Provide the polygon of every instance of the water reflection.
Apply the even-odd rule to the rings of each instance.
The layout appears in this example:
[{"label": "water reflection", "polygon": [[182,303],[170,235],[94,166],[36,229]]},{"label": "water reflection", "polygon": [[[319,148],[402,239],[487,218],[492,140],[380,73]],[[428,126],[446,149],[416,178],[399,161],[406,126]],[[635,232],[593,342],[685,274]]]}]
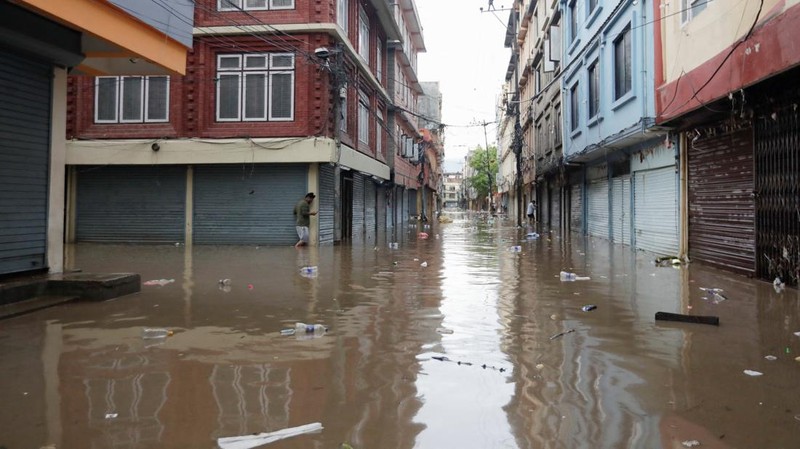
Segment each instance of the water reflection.
[{"label": "water reflection", "polygon": [[[525,241],[525,231],[505,223],[468,218],[428,229],[410,225],[399,237],[399,249],[390,249],[387,242],[304,249],[251,247],[80,245],[69,248],[69,267],[89,271],[141,273],[143,279],[175,279],[175,283],[147,287],[139,294],[101,303],[75,303],[0,322],[1,401],[21,406],[0,408],[0,447],[213,447],[214,439],[322,422],[325,431],[271,444],[270,448],[333,448],[346,441],[356,448],[676,448],[685,440],[699,439],[704,447],[800,447],[800,365],[793,360],[800,352],[800,298],[794,289],[778,294],[769,285],[696,265],[678,269],[654,267],[650,256],[601,240],[567,236],[542,228],[540,240]],[[720,316],[721,327],[654,322],[656,311]],[[279,331],[298,322],[326,324],[331,332],[320,338],[281,337]],[[154,344],[140,338],[142,326],[171,328],[176,334]],[[700,287],[724,287],[729,299],[718,304],[703,300]],[[586,282],[560,282],[561,269],[592,277]],[[318,266],[317,277],[299,276],[302,266]],[[761,378],[744,376],[745,368],[765,373]],[[432,235],[427,241],[414,238],[423,229]],[[591,313],[580,310],[586,303],[598,306]],[[229,288],[220,288],[219,279],[231,279]]]}]

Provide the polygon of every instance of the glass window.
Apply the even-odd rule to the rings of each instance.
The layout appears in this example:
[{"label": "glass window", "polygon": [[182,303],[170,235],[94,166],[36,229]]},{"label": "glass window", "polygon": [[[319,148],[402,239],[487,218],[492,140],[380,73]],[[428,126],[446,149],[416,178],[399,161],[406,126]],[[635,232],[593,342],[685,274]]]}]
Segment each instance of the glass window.
[{"label": "glass window", "polygon": [[614,86],[615,92],[615,99],[619,99],[631,90],[631,30],[629,24],[617,38],[614,42],[614,70],[615,82]]},{"label": "glass window", "polygon": [[376,134],[376,155],[382,156],[383,154],[382,148],[383,134],[382,129],[384,125],[384,117],[382,111],[378,109],[377,113],[376,128],[375,136]]},{"label": "glass window", "polygon": [[587,0],[588,6],[588,14],[590,14],[596,9],[598,2],[598,0]]},{"label": "glass window", "polygon": [[578,90],[579,84],[575,83],[570,89],[570,129],[573,131],[578,129],[579,123],[579,99]]},{"label": "glass window", "polygon": [[382,84],[383,62],[383,44],[379,39],[376,49],[376,61],[375,65],[376,69],[376,76],[380,84]]},{"label": "glass window", "polygon": [[256,53],[236,55],[218,55],[217,74],[217,121],[286,121],[293,120],[294,96],[294,55],[287,53]]},{"label": "glass window", "polygon": [[263,10],[268,10],[273,9],[277,10],[284,9],[295,9],[295,0],[217,0],[217,9],[220,11]]},{"label": "glass window", "polygon": [[365,61],[369,63],[369,33],[370,26],[368,17],[363,7],[359,8],[359,31],[358,40],[359,46],[358,50],[359,54]]},{"label": "glass window", "polygon": [[577,37],[578,24],[577,1],[573,1],[568,7],[570,23],[569,30],[569,41],[570,43],[575,41]]},{"label": "glass window", "polygon": [[346,35],[348,31],[348,21],[349,17],[348,13],[349,7],[349,0],[337,0],[337,23],[345,32]]},{"label": "glass window", "polygon": [[682,23],[686,23],[702,12],[712,0],[681,0],[681,15]]},{"label": "glass window", "polygon": [[358,136],[360,143],[369,144],[369,97],[363,92],[359,92],[358,123]]},{"label": "glass window", "polygon": [[169,77],[165,76],[124,76],[120,77],[97,77],[95,89],[95,123],[127,123],[164,122],[168,121],[169,99]]},{"label": "glass window", "polygon": [[599,72],[598,63],[594,62],[588,69],[589,85],[589,96],[588,113],[589,118],[595,117],[599,112],[599,104],[600,100],[599,89]]}]

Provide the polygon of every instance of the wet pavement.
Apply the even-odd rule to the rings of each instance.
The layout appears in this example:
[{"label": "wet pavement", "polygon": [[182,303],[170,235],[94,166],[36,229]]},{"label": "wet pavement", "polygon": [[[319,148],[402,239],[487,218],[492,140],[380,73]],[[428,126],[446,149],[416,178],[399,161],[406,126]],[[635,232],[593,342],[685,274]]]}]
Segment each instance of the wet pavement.
[{"label": "wet pavement", "polygon": [[[275,442],[264,447],[334,449],[347,442],[355,449],[446,448],[681,448],[695,440],[704,448],[800,448],[800,334],[800,296],[795,288],[776,293],[772,285],[694,264],[681,268],[653,266],[652,256],[604,241],[544,232],[539,240],[525,241],[525,232],[499,220],[495,223],[456,217],[455,222],[426,229],[431,238],[418,241],[416,226],[406,229],[394,250],[386,242],[319,248],[141,246],[80,244],[68,248],[67,266],[90,272],[135,272],[162,285],[145,285],[140,293],[101,303],[74,303],[0,321],[0,448],[213,448],[217,438],[266,432],[319,422],[325,430]],[[720,317],[720,326],[654,321],[657,311]],[[279,335],[297,322],[325,324],[330,330],[324,336]],[[162,339],[142,339],[143,327],[167,328],[175,334]],[[591,277],[591,281],[560,282],[561,269]],[[700,287],[721,287],[728,300],[717,302]],[[317,275],[300,275],[303,266],[318,266]],[[580,307],[591,304],[598,307],[585,313]]]}]

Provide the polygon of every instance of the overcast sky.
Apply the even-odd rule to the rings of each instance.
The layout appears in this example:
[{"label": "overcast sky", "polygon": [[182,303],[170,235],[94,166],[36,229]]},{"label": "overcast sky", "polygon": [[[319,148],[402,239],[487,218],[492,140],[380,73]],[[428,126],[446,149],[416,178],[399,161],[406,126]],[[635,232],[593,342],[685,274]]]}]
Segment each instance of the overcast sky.
[{"label": "overcast sky", "polygon": [[[421,81],[439,81],[443,99],[443,122],[448,125],[445,135],[445,170],[450,171],[460,170],[465,156],[469,149],[485,145],[483,126],[467,127],[463,126],[485,121],[492,122],[496,119],[495,108],[509,62],[510,50],[504,47],[505,27],[510,11],[481,12],[481,7],[486,11],[490,0],[416,0],[427,52],[419,55],[418,75]],[[486,127],[490,146],[496,141],[496,126],[490,125]],[[499,10],[512,4],[512,0],[494,0],[494,9]]]}]

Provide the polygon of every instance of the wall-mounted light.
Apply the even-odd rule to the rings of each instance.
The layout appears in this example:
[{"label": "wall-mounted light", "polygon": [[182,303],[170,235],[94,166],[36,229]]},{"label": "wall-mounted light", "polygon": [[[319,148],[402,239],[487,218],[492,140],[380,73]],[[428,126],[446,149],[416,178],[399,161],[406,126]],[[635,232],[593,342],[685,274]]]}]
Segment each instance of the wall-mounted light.
[{"label": "wall-mounted light", "polygon": [[151,146],[151,150],[154,152],[158,152],[160,149],[160,145],[157,143],[153,143]]}]

